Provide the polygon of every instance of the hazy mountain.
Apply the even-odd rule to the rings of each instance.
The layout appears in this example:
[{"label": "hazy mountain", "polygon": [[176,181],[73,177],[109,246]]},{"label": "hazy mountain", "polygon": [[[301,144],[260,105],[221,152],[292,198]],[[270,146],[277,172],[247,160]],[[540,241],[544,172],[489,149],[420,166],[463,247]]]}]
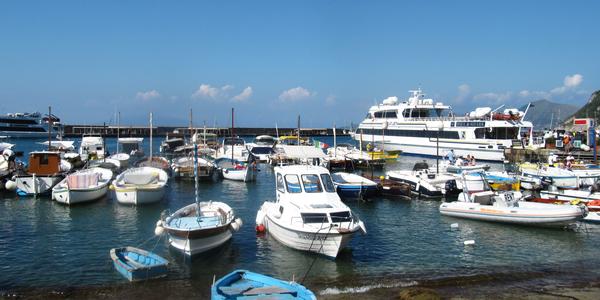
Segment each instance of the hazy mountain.
[{"label": "hazy mountain", "polygon": [[567,118],[565,118],[565,125],[572,125],[572,118],[597,118],[600,114],[600,89],[591,95],[587,103]]},{"label": "hazy mountain", "polygon": [[[561,104],[542,99],[543,100],[534,101],[531,106],[525,117],[525,121],[531,121],[534,126],[534,130],[540,130],[551,127],[551,122],[554,127],[567,118],[573,115],[578,109],[578,107],[570,104]],[[525,105],[519,109],[524,112],[527,106]]]}]

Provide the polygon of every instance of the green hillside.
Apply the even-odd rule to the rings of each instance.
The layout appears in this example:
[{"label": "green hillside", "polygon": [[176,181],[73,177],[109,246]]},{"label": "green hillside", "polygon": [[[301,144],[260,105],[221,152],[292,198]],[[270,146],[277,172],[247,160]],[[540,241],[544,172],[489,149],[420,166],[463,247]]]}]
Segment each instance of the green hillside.
[{"label": "green hillside", "polygon": [[600,116],[600,90],[599,90],[591,94],[590,98],[586,104],[578,110],[575,113],[565,120],[565,126],[572,122],[572,118],[595,118]]}]

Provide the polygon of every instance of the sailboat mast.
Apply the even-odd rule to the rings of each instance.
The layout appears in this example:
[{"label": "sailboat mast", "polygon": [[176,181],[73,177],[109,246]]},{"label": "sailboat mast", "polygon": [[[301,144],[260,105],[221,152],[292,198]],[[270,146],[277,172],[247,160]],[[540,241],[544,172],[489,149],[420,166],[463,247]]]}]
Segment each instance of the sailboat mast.
[{"label": "sailboat mast", "polygon": [[51,149],[51,127],[52,123],[51,110],[51,106],[49,106],[48,121],[48,151],[52,150]]},{"label": "sailboat mast", "polygon": [[300,115],[298,115],[297,124],[298,131],[297,136],[297,142],[299,146],[300,144],[300,121],[301,123]]},{"label": "sailboat mast", "polygon": [[232,140],[231,151],[231,156],[232,162],[234,159],[234,140],[233,140],[235,136],[234,129],[234,109],[232,106],[231,113],[232,126],[231,133]]},{"label": "sailboat mast", "polygon": [[190,134],[190,142],[193,138],[193,134],[192,131],[193,125],[192,121],[193,119],[192,108],[190,108],[190,116],[189,114],[190,118],[189,128]]},{"label": "sailboat mast", "polygon": [[154,113],[150,112],[150,153],[150,160],[152,160],[153,152],[153,114]]},{"label": "sailboat mast", "polygon": [[118,112],[117,121],[117,146],[116,153],[120,153],[119,145],[120,131],[120,112]]},{"label": "sailboat mast", "polygon": [[333,129],[334,145],[334,157],[337,158],[337,141],[336,130],[336,126],[334,123]]}]

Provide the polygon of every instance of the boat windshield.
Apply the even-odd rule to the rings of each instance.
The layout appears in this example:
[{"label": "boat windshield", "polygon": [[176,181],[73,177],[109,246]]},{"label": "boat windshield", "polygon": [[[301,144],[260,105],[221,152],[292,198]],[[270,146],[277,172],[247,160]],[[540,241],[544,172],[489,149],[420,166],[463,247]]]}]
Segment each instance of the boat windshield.
[{"label": "boat windshield", "polygon": [[273,153],[273,149],[270,147],[253,147],[251,151],[254,154],[269,154]]},{"label": "boat windshield", "polygon": [[310,193],[316,193],[321,192],[323,191],[321,185],[320,180],[318,175],[312,174],[304,174],[306,175],[302,175],[302,179],[304,187],[305,192]]},{"label": "boat windshield", "polygon": [[321,174],[321,179],[323,183],[324,187],[327,192],[336,192],[335,189],[335,188],[330,175],[328,174]]},{"label": "boat windshield", "polygon": [[297,175],[293,174],[287,174],[286,176],[285,174],[285,179],[288,193],[300,193],[302,192],[299,179]]},{"label": "boat windshield", "polygon": [[277,181],[276,186],[277,184],[277,189],[278,191],[283,192],[285,191],[284,184],[283,176],[281,174],[277,174]]}]

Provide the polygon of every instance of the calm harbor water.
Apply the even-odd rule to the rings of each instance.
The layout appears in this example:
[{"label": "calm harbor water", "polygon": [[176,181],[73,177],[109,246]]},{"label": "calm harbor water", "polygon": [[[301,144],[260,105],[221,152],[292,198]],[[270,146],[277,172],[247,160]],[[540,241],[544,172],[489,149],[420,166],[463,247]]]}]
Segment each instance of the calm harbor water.
[{"label": "calm harbor water", "polygon": [[[113,268],[109,255],[109,248],[130,245],[157,252],[171,262],[168,278],[183,280],[208,292],[214,276],[219,277],[235,269],[242,268],[290,279],[302,280],[314,260],[314,265],[306,277],[305,284],[318,293],[352,292],[356,288],[380,285],[391,286],[458,276],[493,274],[499,272],[569,272],[580,269],[582,276],[600,277],[600,263],[596,256],[600,247],[600,226],[589,225],[575,232],[470,221],[439,216],[439,201],[405,200],[378,198],[371,202],[350,201],[346,203],[365,221],[368,233],[363,236],[357,235],[336,260],[289,249],[268,236],[257,236],[254,227],[255,214],[263,201],[275,199],[272,167],[261,166],[257,181],[252,183],[225,181],[200,183],[200,201],[222,201],[228,203],[243,220],[244,225],[228,244],[207,254],[188,259],[168,247],[166,237],[154,237],[154,226],[163,210],[175,210],[194,201],[194,182],[170,180],[166,197],[160,203],[137,207],[118,204],[111,196],[92,203],[66,207],[46,198],[21,198],[12,193],[0,192],[0,292],[35,287],[55,287],[124,284],[124,280]],[[401,157],[398,162],[386,166],[387,170],[410,168],[419,157]],[[25,153],[43,147],[30,140],[15,140],[18,150]],[[463,246],[464,240],[475,240],[475,246]],[[108,139],[109,151],[114,152],[114,140]],[[451,223],[459,223],[458,230],[450,230]],[[320,138],[330,144],[332,138]],[[158,140],[153,150],[158,153]]]}]

